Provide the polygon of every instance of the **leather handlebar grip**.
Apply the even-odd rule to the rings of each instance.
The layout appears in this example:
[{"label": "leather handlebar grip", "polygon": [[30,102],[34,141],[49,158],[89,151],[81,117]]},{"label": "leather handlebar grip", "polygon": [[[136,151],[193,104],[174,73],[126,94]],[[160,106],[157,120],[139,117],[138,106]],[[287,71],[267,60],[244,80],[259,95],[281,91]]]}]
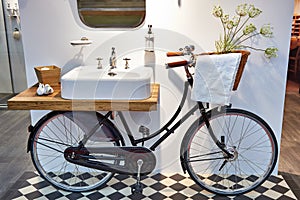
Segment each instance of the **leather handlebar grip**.
[{"label": "leather handlebar grip", "polygon": [[183,52],[167,52],[167,57],[178,56],[183,56],[184,55]]},{"label": "leather handlebar grip", "polygon": [[168,67],[175,67],[184,66],[188,64],[188,61],[184,60],[185,61],[180,61],[168,63],[167,64]]}]

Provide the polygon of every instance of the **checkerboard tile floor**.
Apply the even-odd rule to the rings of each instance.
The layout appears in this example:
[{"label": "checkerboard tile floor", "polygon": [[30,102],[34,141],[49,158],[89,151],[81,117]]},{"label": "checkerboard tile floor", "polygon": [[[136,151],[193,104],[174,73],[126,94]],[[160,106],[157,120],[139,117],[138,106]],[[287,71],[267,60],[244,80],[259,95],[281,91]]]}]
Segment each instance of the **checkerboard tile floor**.
[{"label": "checkerboard tile floor", "polygon": [[109,199],[115,200],[118,199],[151,199],[160,200],[165,199],[174,200],[197,199],[203,200],[208,199],[220,199],[224,200],[229,199],[237,199],[246,200],[257,199],[270,200],[268,199],[288,200],[297,199],[285,181],[281,176],[272,176],[261,186],[255,190],[243,195],[231,197],[218,196],[202,189],[191,180],[187,175],[181,174],[158,174],[145,177],[141,180],[144,186],[143,194],[131,195],[131,186],[135,184],[136,180],[130,176],[124,175],[117,175],[108,182],[107,187],[94,191],[82,193],[73,193],[55,189],[55,188],[45,181],[35,172],[25,172],[21,178],[10,188],[3,199],[28,200],[36,199],[41,200],[48,199],[71,200],[75,199],[84,200]]}]

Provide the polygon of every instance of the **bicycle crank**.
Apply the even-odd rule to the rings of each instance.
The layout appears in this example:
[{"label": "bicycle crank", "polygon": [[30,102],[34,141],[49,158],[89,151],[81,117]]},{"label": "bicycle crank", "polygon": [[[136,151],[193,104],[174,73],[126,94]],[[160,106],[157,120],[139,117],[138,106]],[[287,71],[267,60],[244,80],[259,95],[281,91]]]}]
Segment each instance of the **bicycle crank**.
[{"label": "bicycle crank", "polygon": [[[154,153],[150,150],[144,147],[90,147],[82,147],[71,147],[67,148],[64,152],[64,156],[67,161],[75,164],[91,168],[115,173],[131,175],[138,175],[137,169],[139,169],[139,174],[144,176],[150,173],[154,170],[156,163],[156,159]],[[143,165],[140,167],[138,166],[139,160],[143,160]]]}]

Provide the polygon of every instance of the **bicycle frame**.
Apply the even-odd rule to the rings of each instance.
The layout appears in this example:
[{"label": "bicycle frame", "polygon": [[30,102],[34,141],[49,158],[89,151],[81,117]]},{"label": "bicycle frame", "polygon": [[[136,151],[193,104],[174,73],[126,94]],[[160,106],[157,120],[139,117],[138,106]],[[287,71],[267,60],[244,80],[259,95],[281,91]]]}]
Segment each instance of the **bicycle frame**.
[{"label": "bicycle frame", "polygon": [[183,106],[187,97],[187,95],[189,83],[185,83],[184,91],[180,104],[177,109],[175,113],[171,118],[164,126],[154,133],[153,133],[147,137],[142,138],[140,139],[136,139],[134,138],[125,118],[123,114],[123,113],[118,111],[122,124],[123,124],[132,145],[135,146],[140,143],[142,143],[151,139],[155,137],[164,131],[167,131],[162,136],[158,138],[158,140],[154,142],[150,148],[153,152],[157,146],[158,146],[166,139],[185,121],[197,110],[198,110],[199,106],[197,105],[194,106],[181,118],[170,128],[169,128],[171,124],[175,121],[180,113]]},{"label": "bicycle frame", "polygon": [[[139,139],[135,139],[123,114],[121,111],[116,112],[119,114],[122,123],[126,131],[132,145],[135,146],[140,143],[143,143],[157,136],[164,131],[167,131],[160,137],[151,145],[150,150],[155,151],[156,147],[158,146],[165,140],[184,122],[197,110],[199,109],[205,123],[208,129],[209,133],[213,140],[216,144],[225,154],[227,158],[231,158],[233,155],[226,150],[224,144],[217,139],[211,128],[208,120],[206,114],[206,110],[204,107],[202,102],[199,102],[192,108],[181,118],[170,128],[169,127],[177,118],[180,113],[183,106],[186,100],[189,86],[192,87],[193,85],[193,78],[189,70],[189,64],[184,66],[186,74],[187,80],[185,84],[183,95],[180,104],[177,109],[175,113],[171,118],[164,126],[154,133],[146,137]],[[103,121],[100,121],[87,135],[87,136],[81,141],[83,145],[94,133],[101,125]],[[112,111],[109,111],[105,116],[104,120],[111,116],[112,116]]]}]

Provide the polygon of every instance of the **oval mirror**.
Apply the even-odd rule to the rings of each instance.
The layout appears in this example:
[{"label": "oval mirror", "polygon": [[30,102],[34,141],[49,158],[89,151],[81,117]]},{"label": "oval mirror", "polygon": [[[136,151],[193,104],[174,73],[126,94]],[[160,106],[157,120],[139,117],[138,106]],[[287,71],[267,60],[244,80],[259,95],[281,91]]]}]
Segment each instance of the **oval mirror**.
[{"label": "oval mirror", "polygon": [[77,0],[77,6],[79,15],[82,22],[86,25],[90,27],[97,28],[135,28],[142,24],[145,18],[146,11],[145,6],[145,0]]}]

